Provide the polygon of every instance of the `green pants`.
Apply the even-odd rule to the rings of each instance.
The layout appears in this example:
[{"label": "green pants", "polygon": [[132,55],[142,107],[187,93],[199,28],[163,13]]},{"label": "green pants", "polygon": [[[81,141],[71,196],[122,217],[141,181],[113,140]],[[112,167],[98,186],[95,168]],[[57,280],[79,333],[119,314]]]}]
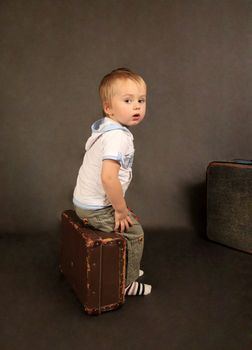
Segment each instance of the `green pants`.
[{"label": "green pants", "polygon": [[[127,285],[136,280],[139,276],[140,263],[142,258],[144,243],[144,232],[141,225],[133,214],[129,210],[129,215],[132,221],[133,225],[129,227],[128,231],[122,233],[122,234],[126,240],[127,254],[127,264],[126,285]],[[82,219],[87,219],[89,224],[95,228],[105,232],[110,232],[114,231],[115,222],[114,217],[114,210],[111,206],[103,209],[93,210],[87,210],[75,207],[76,214]]]}]

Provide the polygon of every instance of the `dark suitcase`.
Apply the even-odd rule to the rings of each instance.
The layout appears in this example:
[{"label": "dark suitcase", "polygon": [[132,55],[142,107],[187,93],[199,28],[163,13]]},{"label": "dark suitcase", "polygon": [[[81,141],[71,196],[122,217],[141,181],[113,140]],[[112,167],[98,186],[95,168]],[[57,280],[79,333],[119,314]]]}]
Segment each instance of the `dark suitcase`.
[{"label": "dark suitcase", "polygon": [[89,314],[95,314],[116,309],[124,303],[125,299],[124,295],[126,266],[126,242],[122,235],[115,233],[107,233],[93,229],[83,223],[73,210],[67,210],[62,213],[62,230],[60,254],[60,270],[65,276],[83,306],[85,311]]},{"label": "dark suitcase", "polygon": [[209,164],[207,170],[207,235],[209,239],[234,248],[247,252],[252,253],[252,161],[238,160],[236,161],[228,162],[214,161]]}]

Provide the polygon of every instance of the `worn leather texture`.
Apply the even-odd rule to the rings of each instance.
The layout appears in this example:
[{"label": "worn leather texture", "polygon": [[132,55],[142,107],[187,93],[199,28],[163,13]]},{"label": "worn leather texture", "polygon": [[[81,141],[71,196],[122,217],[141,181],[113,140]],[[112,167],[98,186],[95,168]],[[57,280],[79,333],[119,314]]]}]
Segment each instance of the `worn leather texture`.
[{"label": "worn leather texture", "polygon": [[107,233],[93,229],[82,223],[73,210],[67,210],[62,213],[62,229],[60,259],[60,270],[65,276],[85,310],[89,314],[99,314],[106,311],[114,310],[123,304],[125,300],[124,296],[125,282],[126,256],[126,241],[120,234],[114,233]]}]

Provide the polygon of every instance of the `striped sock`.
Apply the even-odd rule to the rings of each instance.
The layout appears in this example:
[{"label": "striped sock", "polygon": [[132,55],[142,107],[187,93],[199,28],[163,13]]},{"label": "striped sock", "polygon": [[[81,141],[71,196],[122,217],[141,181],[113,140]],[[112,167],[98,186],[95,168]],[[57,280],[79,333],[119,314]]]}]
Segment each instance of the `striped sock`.
[{"label": "striped sock", "polygon": [[150,285],[137,282],[131,282],[125,289],[125,293],[123,293],[127,296],[134,296],[143,295],[147,295],[151,293],[152,286]]}]

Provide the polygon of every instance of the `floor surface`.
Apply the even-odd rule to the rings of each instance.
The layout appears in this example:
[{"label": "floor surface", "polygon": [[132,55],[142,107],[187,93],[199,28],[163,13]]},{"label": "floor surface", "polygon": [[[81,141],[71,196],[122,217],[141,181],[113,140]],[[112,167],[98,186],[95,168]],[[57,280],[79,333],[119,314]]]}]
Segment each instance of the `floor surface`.
[{"label": "floor surface", "polygon": [[71,350],[109,349],[127,350],[143,349],[164,350],[252,350],[252,256],[214,243],[190,230],[184,229],[176,229],[165,232],[146,232],[143,266],[145,274],[142,280],[153,285],[152,295],[145,297],[128,297],[124,306],[116,311],[105,313],[99,316],[87,316],[65,280],[61,278],[58,269],[59,238],[57,234],[5,235],[0,235],[0,275],[1,279],[0,292],[0,350],[7,350]]}]

